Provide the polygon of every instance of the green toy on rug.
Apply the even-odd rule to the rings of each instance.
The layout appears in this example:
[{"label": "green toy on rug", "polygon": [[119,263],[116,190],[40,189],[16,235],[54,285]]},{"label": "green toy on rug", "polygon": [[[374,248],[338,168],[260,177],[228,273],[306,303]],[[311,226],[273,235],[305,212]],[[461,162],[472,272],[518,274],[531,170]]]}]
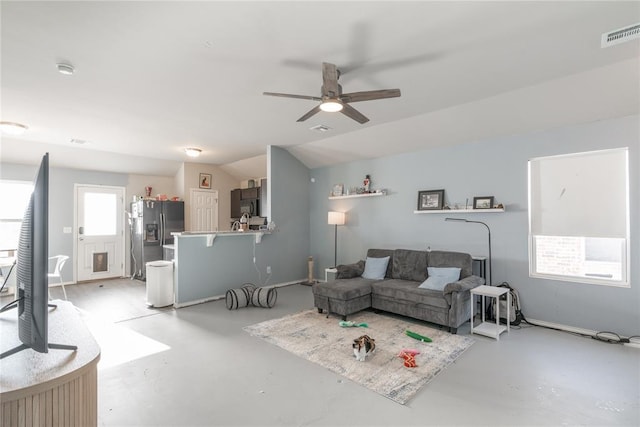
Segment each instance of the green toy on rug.
[{"label": "green toy on rug", "polygon": [[351,321],[340,321],[339,324],[342,327],[361,327],[368,328],[368,324],[363,322],[364,323],[358,323]]},{"label": "green toy on rug", "polygon": [[417,333],[413,332],[409,330],[406,330],[405,333],[408,336],[417,340],[424,342],[432,342],[432,341],[429,337],[423,336]]}]

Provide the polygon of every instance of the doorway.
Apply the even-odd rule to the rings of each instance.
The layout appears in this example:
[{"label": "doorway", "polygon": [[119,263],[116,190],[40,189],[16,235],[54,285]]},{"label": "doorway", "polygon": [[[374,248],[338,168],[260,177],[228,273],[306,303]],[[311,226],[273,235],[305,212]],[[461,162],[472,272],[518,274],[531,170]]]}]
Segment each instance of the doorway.
[{"label": "doorway", "polygon": [[75,184],[75,204],[74,251],[76,255],[76,282],[118,277],[124,277],[124,205],[125,187],[117,187]]},{"label": "doorway", "polygon": [[218,190],[213,190],[190,189],[190,231],[197,232],[218,231]]}]

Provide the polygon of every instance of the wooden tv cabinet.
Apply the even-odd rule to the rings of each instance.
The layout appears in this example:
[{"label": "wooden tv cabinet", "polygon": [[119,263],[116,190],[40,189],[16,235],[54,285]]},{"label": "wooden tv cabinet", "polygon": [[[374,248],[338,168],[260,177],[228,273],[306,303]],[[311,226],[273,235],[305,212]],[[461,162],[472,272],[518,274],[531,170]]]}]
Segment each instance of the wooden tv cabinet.
[{"label": "wooden tv cabinet", "polygon": [[[50,302],[57,305],[57,309],[50,309],[49,318],[49,342],[59,344],[77,345],[77,351],[50,349],[48,353],[38,353],[29,348],[0,360],[0,424],[8,426],[97,426],[97,365],[100,358],[100,348],[87,328],[76,308],[70,302],[57,300]],[[13,309],[0,314],[0,352],[4,352],[20,344],[17,329],[17,310]]]}]

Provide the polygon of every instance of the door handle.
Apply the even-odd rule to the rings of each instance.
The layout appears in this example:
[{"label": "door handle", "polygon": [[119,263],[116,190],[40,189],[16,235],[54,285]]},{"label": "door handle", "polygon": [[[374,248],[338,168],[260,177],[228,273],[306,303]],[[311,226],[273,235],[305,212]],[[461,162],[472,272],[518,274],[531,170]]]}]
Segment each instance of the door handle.
[{"label": "door handle", "polygon": [[84,227],[82,226],[80,226],[78,231],[80,235],[83,235],[84,233]]}]

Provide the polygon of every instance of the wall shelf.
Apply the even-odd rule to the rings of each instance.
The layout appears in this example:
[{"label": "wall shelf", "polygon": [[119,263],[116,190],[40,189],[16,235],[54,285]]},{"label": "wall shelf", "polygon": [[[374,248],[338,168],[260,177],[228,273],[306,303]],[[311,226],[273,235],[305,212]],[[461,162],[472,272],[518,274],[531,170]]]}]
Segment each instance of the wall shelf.
[{"label": "wall shelf", "polygon": [[373,193],[355,194],[351,195],[335,196],[329,196],[328,199],[330,200],[343,199],[358,198],[365,197],[369,197],[386,196],[386,192],[382,192],[378,193]]},{"label": "wall shelf", "polygon": [[453,209],[431,210],[415,210],[413,214],[457,214],[461,213],[465,214],[469,213],[473,214],[490,213],[501,213],[505,212],[505,208],[493,208],[489,209]]}]

